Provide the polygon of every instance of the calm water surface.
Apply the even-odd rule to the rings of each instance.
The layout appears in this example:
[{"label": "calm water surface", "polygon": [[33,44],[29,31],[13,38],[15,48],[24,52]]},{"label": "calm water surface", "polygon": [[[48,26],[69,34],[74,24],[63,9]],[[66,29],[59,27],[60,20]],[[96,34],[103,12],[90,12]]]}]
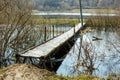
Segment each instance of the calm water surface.
[{"label": "calm water surface", "polygon": [[[102,77],[104,77],[112,73],[120,74],[120,36],[115,32],[111,32],[97,31],[95,32],[91,32],[83,35],[83,40],[82,45],[84,46],[91,45],[88,47],[90,50],[90,55],[94,56],[93,57],[94,64],[94,68],[96,68],[96,70],[92,73],[95,75]],[[78,61],[78,56],[80,44],[80,37],[76,42],[75,44],[69,53],[66,57],[65,59],[62,63],[62,64],[57,71],[57,74],[59,75],[63,74],[61,75],[69,76],[67,75],[71,76],[74,76],[86,71],[86,68],[76,64],[80,61]],[[101,38],[103,39],[101,40],[97,40],[93,41],[93,36],[95,36]],[[82,53],[81,55],[85,54],[84,53],[84,51],[82,48]]]}]

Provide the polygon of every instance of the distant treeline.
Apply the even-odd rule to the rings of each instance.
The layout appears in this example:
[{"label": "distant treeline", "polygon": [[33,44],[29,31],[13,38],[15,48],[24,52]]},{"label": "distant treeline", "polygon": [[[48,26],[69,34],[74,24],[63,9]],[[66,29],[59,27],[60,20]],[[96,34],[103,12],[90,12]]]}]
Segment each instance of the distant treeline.
[{"label": "distant treeline", "polygon": [[[79,8],[79,0],[34,0],[35,5],[34,8],[34,9],[39,10],[60,10],[58,9],[63,10],[75,9]],[[119,6],[120,0],[81,0],[82,2],[83,9],[84,8],[109,8],[116,9],[120,9],[120,4]]]}]

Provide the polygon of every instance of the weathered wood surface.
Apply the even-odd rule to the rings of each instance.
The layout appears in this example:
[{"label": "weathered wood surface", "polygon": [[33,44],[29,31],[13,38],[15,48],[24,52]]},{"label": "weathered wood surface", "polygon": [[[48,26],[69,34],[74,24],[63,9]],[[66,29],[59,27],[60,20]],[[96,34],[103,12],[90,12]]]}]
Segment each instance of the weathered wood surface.
[{"label": "weathered wood surface", "polygon": [[73,36],[74,36],[75,33],[79,31],[77,30],[80,30],[81,26],[82,28],[81,23],[79,23],[79,24],[75,26],[75,27],[70,30],[55,38],[39,46],[24,53],[17,53],[21,56],[26,57],[37,57],[35,58],[39,57],[38,58],[42,57],[46,57],[47,56],[58,47],[62,45],[63,43],[64,45],[64,42],[68,40]]}]

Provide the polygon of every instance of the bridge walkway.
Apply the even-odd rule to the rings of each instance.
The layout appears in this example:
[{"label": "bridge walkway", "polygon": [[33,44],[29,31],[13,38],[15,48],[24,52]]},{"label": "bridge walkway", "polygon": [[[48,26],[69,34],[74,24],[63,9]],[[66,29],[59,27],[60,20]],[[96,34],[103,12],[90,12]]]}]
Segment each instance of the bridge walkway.
[{"label": "bridge walkway", "polygon": [[52,51],[53,51],[57,50],[55,49],[62,45],[65,44],[63,43],[69,40],[69,39],[75,35],[75,33],[76,33],[80,30],[82,26],[81,27],[81,23],[78,24],[73,28],[59,36],[41,45],[36,47],[36,48],[26,51],[28,52],[22,53],[18,53],[19,56],[24,57],[28,57],[37,58],[46,57],[52,53]]}]

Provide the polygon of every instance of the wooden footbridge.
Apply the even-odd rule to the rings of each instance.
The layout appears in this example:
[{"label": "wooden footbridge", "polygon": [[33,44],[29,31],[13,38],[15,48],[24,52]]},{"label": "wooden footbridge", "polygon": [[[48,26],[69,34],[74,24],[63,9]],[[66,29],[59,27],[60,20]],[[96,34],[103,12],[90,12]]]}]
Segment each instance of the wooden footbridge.
[{"label": "wooden footbridge", "polygon": [[[81,23],[80,23],[68,31],[59,36],[54,38],[55,39],[52,39],[47,42],[32,49],[22,52],[18,53],[16,56],[17,62],[22,62],[20,61],[26,62],[28,57],[30,62],[31,60],[31,63],[34,63],[34,59],[38,60],[39,58],[39,63],[37,64],[44,66],[42,67],[46,68],[46,63],[49,63],[50,67],[53,67],[53,63],[51,62],[58,60],[56,61],[60,61],[64,59],[63,58],[65,55],[64,51],[65,53],[67,50],[67,54],[69,52],[68,50],[70,49],[75,41],[75,39],[74,41],[76,35],[79,35],[79,32],[82,27]],[[64,49],[64,50],[61,49],[65,48]]]}]

